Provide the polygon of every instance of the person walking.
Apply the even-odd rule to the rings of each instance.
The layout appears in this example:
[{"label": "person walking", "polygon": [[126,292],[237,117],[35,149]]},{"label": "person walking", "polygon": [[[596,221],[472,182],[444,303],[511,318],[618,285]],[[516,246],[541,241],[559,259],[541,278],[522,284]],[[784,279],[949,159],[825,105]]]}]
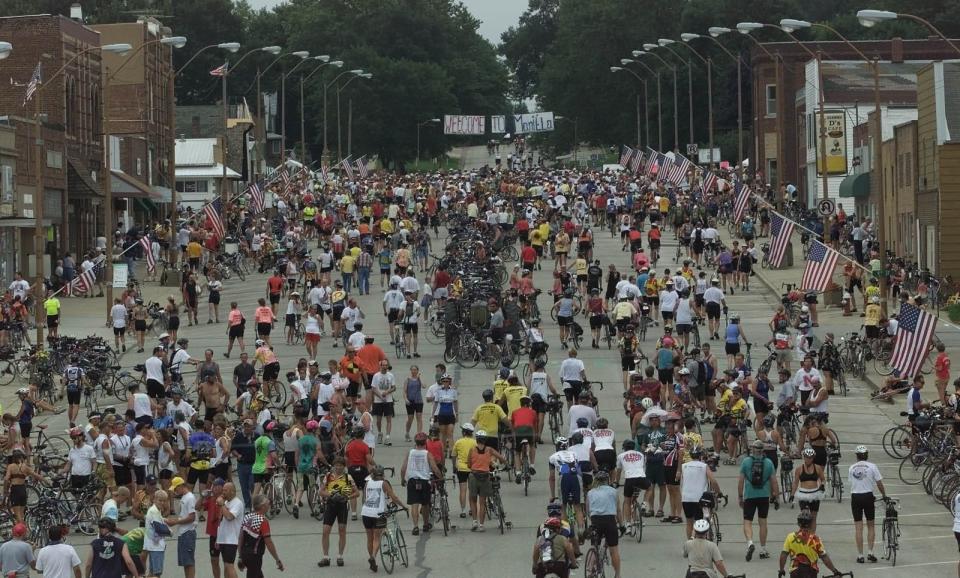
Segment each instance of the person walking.
[{"label": "person walking", "polygon": [[239,540],[244,509],[244,502],[237,497],[235,486],[231,483],[225,483],[223,490],[223,495],[215,500],[220,512],[221,520],[218,528],[216,544],[223,564],[224,578],[238,578],[236,564]]},{"label": "person walking", "polygon": [[[727,571],[722,556],[718,547],[715,543],[707,539],[707,535],[711,529],[708,520],[700,519],[691,525],[694,533],[692,538],[683,544],[683,556],[689,560],[689,565],[687,578],[713,578],[719,576],[727,576]],[[714,570],[719,571],[718,575]]]},{"label": "person walking", "polygon": [[866,559],[872,562],[878,562],[873,550],[875,543],[875,499],[873,491],[875,485],[880,492],[885,502],[887,497],[881,474],[877,466],[868,460],[868,451],[865,445],[859,445],[854,449],[858,461],[851,465],[848,473],[851,495],[851,507],[855,530],[855,540],[858,552],[857,563],[864,564],[863,541],[863,533],[864,519],[866,519],[868,547]]},{"label": "person walking", "polygon": [[415,447],[408,452],[401,467],[401,475],[402,485],[407,486],[407,502],[410,506],[413,525],[412,535],[416,536],[420,534],[420,529],[418,525],[421,509],[424,515],[423,531],[428,532],[433,526],[429,523],[431,503],[431,474],[440,480],[443,476],[435,458],[426,450],[427,434],[420,432],[414,436]]},{"label": "person walking", "polygon": [[264,578],[263,565],[263,557],[267,550],[274,559],[278,570],[283,573],[285,567],[279,557],[274,543],[271,536],[270,524],[265,515],[270,507],[270,500],[265,495],[259,494],[254,497],[252,510],[243,517],[238,543],[238,549],[240,557],[240,569],[246,569],[246,578]]},{"label": "person walking", "polygon": [[48,544],[39,550],[36,554],[36,559],[33,567],[38,571],[43,573],[44,578],[81,578],[81,561],[74,547],[64,542],[64,528],[58,524],[48,528]]},{"label": "person walking", "polygon": [[738,487],[738,502],[743,511],[743,532],[747,542],[746,561],[750,562],[756,549],[753,540],[753,529],[752,525],[755,515],[759,517],[760,541],[760,558],[765,559],[771,557],[766,548],[768,527],[767,522],[771,496],[779,496],[779,491],[773,462],[763,454],[764,446],[763,441],[755,440],[751,447],[751,455],[743,460],[741,464]]},{"label": "person walking", "polygon": [[0,545],[0,571],[5,578],[28,578],[35,559],[31,544],[24,540],[28,533],[28,528],[23,522],[13,525],[11,539]]},{"label": "person walking", "polygon": [[126,575],[139,578],[140,574],[127,545],[122,539],[115,535],[116,529],[116,522],[110,518],[101,518],[98,523],[98,537],[91,542],[91,552],[87,559],[85,567],[85,575],[89,578],[113,578]]},{"label": "person walking", "polygon": [[779,560],[778,578],[783,578],[786,574],[785,567],[789,557],[791,562],[790,571],[790,578],[816,578],[819,574],[818,562],[822,560],[835,576],[841,574],[828,555],[821,540],[811,528],[812,518],[810,512],[804,509],[798,514],[797,523],[800,529],[787,535]]},{"label": "person walking", "polygon": [[[196,532],[196,498],[191,489],[193,484],[187,484],[181,477],[174,477],[170,484],[170,489],[180,500],[179,515],[168,517],[165,521],[168,526],[178,526],[177,553],[177,565],[184,568],[184,578],[193,578],[195,574],[195,554],[197,537]],[[203,483],[200,488],[203,490]]]}]

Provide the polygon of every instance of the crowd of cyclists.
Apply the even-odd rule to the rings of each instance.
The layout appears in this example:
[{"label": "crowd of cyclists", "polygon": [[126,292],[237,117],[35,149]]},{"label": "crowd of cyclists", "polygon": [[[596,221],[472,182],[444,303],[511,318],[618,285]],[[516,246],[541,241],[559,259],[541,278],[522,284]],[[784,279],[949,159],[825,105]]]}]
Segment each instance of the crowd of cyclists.
[{"label": "crowd of cyclists", "polygon": [[[266,550],[282,565],[270,536],[270,520],[286,511],[293,518],[309,515],[322,523],[320,567],[345,566],[349,522],[363,523],[369,570],[406,562],[406,544],[395,516],[408,509],[413,535],[447,529],[456,514],[476,533],[510,527],[501,480],[526,488],[546,478],[550,498],[532,549],[533,574],[567,576],[577,567],[601,576],[606,560],[621,577],[621,539],[642,540],[644,523],[677,524],[690,578],[726,576],[718,512],[727,502],[714,472],[735,467],[746,562],[767,557],[769,507],[796,503],[798,529],[786,537],[778,567],[796,578],[818,575],[820,563],[839,575],[815,529],[825,487],[837,486],[840,440],[829,424],[830,395],[835,395],[837,346],[829,333],[816,340],[817,296],[801,295],[795,311],[783,306],[772,315],[767,336],[754,337],[771,351],[755,368],[742,318],[728,307],[728,295],[749,291],[753,269],[764,258],[756,243],[770,229],[761,204],[753,204],[744,223],[733,223],[731,186],[703,192],[695,179],[682,189],[626,173],[529,169],[448,175],[385,175],[324,185],[307,173],[270,186],[279,201],[268,212],[254,215],[242,201],[228,205],[223,214],[235,251],[209,239],[207,223],[185,221],[175,236],[169,223],[137,233],[155,239],[159,257],[182,262],[182,290],[163,306],[148,307],[134,286],[119,299],[113,326],[119,356],[128,321],[137,333],[137,353],[150,353],[113,394],[127,403],[112,413],[90,412],[82,426],[79,407],[109,381],[79,355],[65,359],[61,381],[68,408],[70,447],[57,462],[30,445],[34,417],[41,409],[33,387],[20,390],[20,411],[5,416],[8,487],[42,485],[62,471],[72,492],[87,492],[106,504],[98,527],[122,536],[133,564],[124,575],[160,575],[166,543],[177,536],[178,564],[192,575],[197,523],[205,521],[214,575],[236,576],[238,564],[259,577]],[[223,277],[224,262],[247,273],[270,273],[256,307],[246,313],[235,299],[224,317],[225,357],[217,361],[211,348],[194,357],[187,337],[179,335],[181,313],[199,325],[200,296],[206,288],[209,324],[220,324],[219,299],[233,289]],[[860,562],[875,562],[874,490],[887,499],[881,474],[860,445],[848,477]],[[620,355],[623,419],[597,399],[603,384],[587,378],[599,372],[589,353],[605,346]],[[477,399],[466,399],[452,367],[484,361],[491,379]],[[427,370],[411,364],[408,376],[393,372],[401,361],[421,358],[420,338],[444,344],[444,358]],[[402,398],[406,411],[403,460],[386,464],[380,448],[393,446],[395,406]],[[15,524],[36,525],[23,508],[38,491],[7,493]],[[596,249],[602,234],[618,239],[622,255]],[[155,346],[145,338],[148,320],[160,325]],[[464,354],[461,336],[476,334],[476,349]],[[536,271],[551,271],[549,287],[538,288]],[[281,366],[286,357],[304,347],[295,365]],[[338,539],[335,556],[329,550],[334,524]],[[551,375],[549,355],[563,358]],[[579,318],[589,323],[589,348]],[[377,284],[382,297],[365,298]],[[456,505],[446,494],[456,485]],[[188,252],[193,243],[211,250]]]}]

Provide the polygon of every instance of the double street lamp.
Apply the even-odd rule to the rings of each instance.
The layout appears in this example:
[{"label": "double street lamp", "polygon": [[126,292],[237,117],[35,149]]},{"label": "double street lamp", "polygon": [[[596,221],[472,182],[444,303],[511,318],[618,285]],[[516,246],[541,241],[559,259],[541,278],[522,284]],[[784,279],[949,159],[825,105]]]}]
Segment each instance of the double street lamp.
[{"label": "double street lamp", "polygon": [[[329,88],[337,83],[339,79],[345,75],[350,74],[357,76],[362,76],[366,72],[362,69],[352,69],[340,73],[329,82],[324,84],[323,91],[324,127],[324,155],[327,155],[328,150],[327,143],[327,92]],[[342,160],[341,135],[339,96],[340,92],[339,87],[336,94],[337,98],[337,126],[338,148],[337,152],[338,156],[338,160]]]},{"label": "double street lamp", "polygon": [[[649,120],[647,100],[647,80],[630,69],[625,67],[625,65],[635,61],[629,59],[621,59],[622,66],[611,66],[610,71],[614,73],[624,71],[629,73],[639,80],[643,84],[644,100],[644,112],[646,117],[646,127],[647,131],[646,136],[647,145],[649,146]],[[639,93],[638,91],[636,102],[636,142],[638,147],[641,140],[641,124],[640,108]]]},{"label": "double street lamp", "polygon": [[679,130],[678,117],[679,113],[678,106],[678,84],[677,67],[661,57],[653,51],[661,46],[657,44],[648,43],[643,45],[643,51],[637,50],[632,53],[634,57],[639,57],[645,55],[653,56],[671,70],[673,74],[674,117],[674,150],[679,150]]}]

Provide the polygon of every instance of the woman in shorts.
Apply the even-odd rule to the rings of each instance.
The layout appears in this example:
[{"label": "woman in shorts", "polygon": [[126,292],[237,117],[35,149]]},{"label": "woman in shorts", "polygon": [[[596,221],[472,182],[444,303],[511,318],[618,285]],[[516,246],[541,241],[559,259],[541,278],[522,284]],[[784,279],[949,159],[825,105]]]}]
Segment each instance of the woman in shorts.
[{"label": "woman in shorts", "polygon": [[378,568],[375,557],[379,549],[381,535],[386,526],[386,519],[384,515],[387,509],[387,499],[405,510],[406,508],[401,499],[397,496],[389,482],[384,479],[384,468],[378,465],[373,468],[364,490],[363,506],[361,512],[363,524],[366,532],[367,542],[368,561],[371,571],[376,572]]},{"label": "woman in shorts", "polygon": [[810,447],[804,449],[802,453],[803,461],[799,468],[795,469],[793,484],[796,489],[795,498],[801,510],[808,509],[811,513],[813,519],[811,529],[812,533],[816,531],[816,521],[823,495],[822,488],[825,484],[824,467],[814,463],[816,452]]},{"label": "woman in shorts", "polygon": [[137,342],[137,353],[144,353],[145,335],[147,326],[146,319],[149,314],[147,309],[144,305],[142,299],[138,298],[135,301],[135,305],[131,313],[134,325],[136,344]]}]

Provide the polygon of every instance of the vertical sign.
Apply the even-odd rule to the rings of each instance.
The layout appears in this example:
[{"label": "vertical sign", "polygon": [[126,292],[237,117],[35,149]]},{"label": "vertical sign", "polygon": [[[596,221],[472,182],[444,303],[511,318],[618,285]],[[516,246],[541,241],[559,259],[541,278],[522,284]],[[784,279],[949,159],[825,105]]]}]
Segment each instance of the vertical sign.
[{"label": "vertical sign", "polygon": [[490,117],[491,121],[491,134],[502,134],[506,133],[506,119],[505,115],[493,115]]},{"label": "vertical sign", "polygon": [[[826,165],[827,174],[834,175],[843,175],[847,173],[846,117],[844,111],[824,111],[826,139]],[[816,136],[816,155],[818,175],[823,175],[823,158],[820,150],[821,142],[819,131]],[[820,114],[813,115],[819,124]]]},{"label": "vertical sign", "polygon": [[483,135],[485,132],[485,116],[479,115],[444,115],[444,134],[449,135]]}]

